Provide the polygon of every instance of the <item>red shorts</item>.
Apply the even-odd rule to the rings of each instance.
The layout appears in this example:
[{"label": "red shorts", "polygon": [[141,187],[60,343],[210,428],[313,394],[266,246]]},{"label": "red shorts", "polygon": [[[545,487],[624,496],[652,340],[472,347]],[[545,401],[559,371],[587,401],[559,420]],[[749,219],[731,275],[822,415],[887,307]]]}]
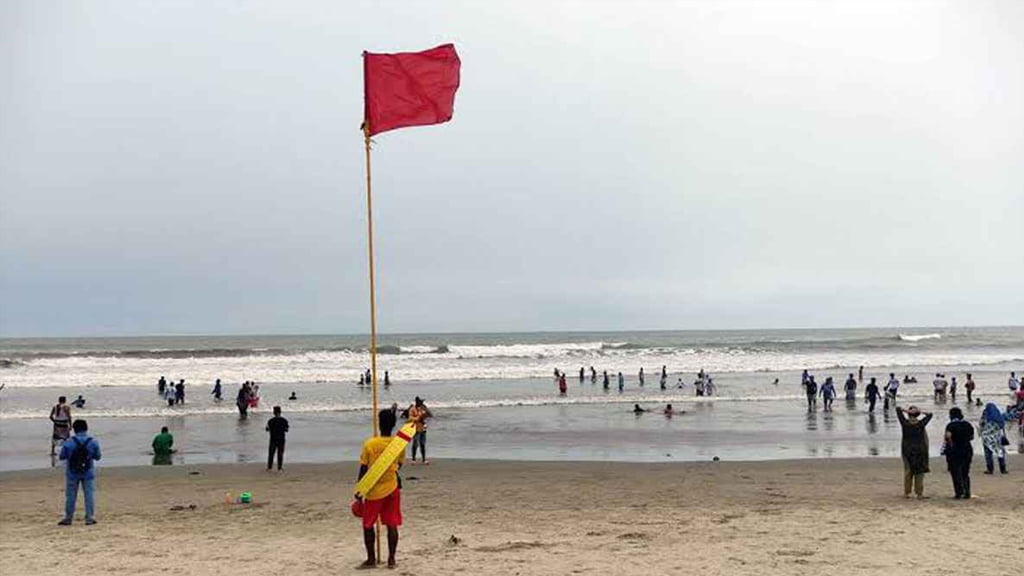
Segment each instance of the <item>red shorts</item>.
[{"label": "red shorts", "polygon": [[365,500],[363,510],[362,521],[364,529],[372,528],[379,516],[384,525],[390,527],[396,527],[402,525],[402,518],[400,500],[400,489],[396,488],[393,492],[383,499],[375,500]]}]

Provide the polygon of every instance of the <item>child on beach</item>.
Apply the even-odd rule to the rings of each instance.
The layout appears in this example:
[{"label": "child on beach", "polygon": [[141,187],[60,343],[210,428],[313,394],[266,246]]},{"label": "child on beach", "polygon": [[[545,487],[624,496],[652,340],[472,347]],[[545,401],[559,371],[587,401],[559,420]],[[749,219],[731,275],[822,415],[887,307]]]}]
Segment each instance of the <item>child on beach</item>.
[{"label": "child on beach", "polygon": [[[387,566],[394,569],[396,562],[396,554],[399,537],[398,527],[402,524],[399,481],[397,473],[404,461],[403,451],[370,490],[363,501],[362,516],[363,535],[367,558],[362,567],[371,568],[376,566],[376,557],[375,550],[376,534],[374,526],[379,517],[387,529],[388,555]],[[381,410],[378,415],[379,436],[367,439],[363,445],[360,457],[359,480],[363,477],[392,440],[391,435],[396,420],[395,413],[391,410]]]}]

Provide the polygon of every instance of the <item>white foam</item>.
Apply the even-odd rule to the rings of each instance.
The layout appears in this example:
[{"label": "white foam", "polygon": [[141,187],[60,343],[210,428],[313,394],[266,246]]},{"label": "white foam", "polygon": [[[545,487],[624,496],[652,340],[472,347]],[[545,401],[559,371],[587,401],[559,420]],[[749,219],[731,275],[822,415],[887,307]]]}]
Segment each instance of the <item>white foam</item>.
[{"label": "white foam", "polygon": [[920,335],[907,335],[902,333],[898,335],[898,336],[901,341],[912,342],[916,342],[924,340],[941,339],[942,335],[937,333],[924,334]]}]

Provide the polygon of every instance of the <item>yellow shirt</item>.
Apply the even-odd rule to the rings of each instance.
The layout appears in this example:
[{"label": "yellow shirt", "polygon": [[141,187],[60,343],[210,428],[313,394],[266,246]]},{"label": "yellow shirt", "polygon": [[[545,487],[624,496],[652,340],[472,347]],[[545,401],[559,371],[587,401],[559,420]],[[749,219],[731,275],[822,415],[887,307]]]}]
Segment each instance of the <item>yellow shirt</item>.
[{"label": "yellow shirt", "polygon": [[[388,468],[377,483],[366,495],[365,500],[378,500],[389,496],[398,486],[397,472],[401,463],[406,459],[404,450]],[[385,450],[393,438],[389,436],[370,438],[365,441],[361,452],[359,462],[369,468]]]}]

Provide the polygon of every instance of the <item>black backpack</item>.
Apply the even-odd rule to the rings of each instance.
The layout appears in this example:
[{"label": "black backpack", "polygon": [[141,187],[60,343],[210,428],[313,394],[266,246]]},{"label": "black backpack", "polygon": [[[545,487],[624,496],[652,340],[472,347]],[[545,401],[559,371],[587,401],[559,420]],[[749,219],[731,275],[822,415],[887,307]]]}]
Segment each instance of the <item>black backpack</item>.
[{"label": "black backpack", "polygon": [[81,442],[76,438],[72,438],[75,445],[70,456],[68,465],[71,472],[78,474],[85,474],[91,467],[91,462],[92,458],[88,447],[91,439],[87,439],[85,442]]}]

